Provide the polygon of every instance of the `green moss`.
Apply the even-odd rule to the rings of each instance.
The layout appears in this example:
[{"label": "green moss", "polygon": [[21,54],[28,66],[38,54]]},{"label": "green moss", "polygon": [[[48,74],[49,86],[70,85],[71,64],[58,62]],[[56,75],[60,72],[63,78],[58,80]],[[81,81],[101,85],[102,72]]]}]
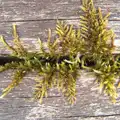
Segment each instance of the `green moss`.
[{"label": "green moss", "polygon": [[[115,102],[117,97],[117,92],[116,79],[120,74],[119,55],[115,56],[111,53],[115,48],[113,44],[114,42],[114,38],[115,34],[112,30],[107,28],[108,18],[110,14],[103,15],[100,8],[95,8],[92,0],[83,0],[82,7],[83,14],[80,18],[80,24],[78,29],[75,29],[73,25],[68,25],[62,21],[57,21],[56,28],[55,33],[56,31],[56,38],[52,43],[51,38],[51,33],[52,35],[50,28],[48,31],[48,39],[47,44],[48,50],[46,51],[40,39],[38,39],[38,43],[40,46],[40,50],[37,52],[28,52],[21,43],[21,41],[17,33],[16,25],[13,25],[13,46],[10,46],[6,41],[2,35],[0,39],[7,48],[13,52],[10,56],[14,56],[23,60],[19,61],[8,63],[0,67],[0,73],[8,69],[15,69],[14,77],[11,83],[8,87],[4,89],[1,97],[3,97],[9,93],[12,89],[20,84],[24,76],[28,73],[33,71],[33,70],[37,72],[41,79],[38,77],[35,81],[36,83],[33,95],[34,98],[42,102],[43,97],[47,97],[48,90],[54,87],[57,87],[59,91],[63,92],[70,104],[74,103],[76,99],[76,79],[80,76],[78,71],[82,69],[94,72],[96,76],[96,81],[100,87],[101,92],[103,92],[108,95],[113,102]],[[119,81],[117,85],[119,86]]]}]

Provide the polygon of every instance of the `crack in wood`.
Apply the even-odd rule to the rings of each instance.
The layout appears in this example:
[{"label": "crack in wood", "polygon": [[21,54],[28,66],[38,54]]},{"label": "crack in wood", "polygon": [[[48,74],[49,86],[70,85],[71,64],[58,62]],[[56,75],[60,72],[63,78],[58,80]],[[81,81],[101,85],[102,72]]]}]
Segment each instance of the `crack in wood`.
[{"label": "crack in wood", "polygon": [[120,114],[111,114],[109,115],[96,115],[98,116],[90,115],[86,115],[74,116],[64,116],[61,118],[71,118],[75,117],[80,118],[78,117],[83,118],[92,118],[97,117],[95,118],[103,117],[107,117],[116,116],[120,116]]},{"label": "crack in wood", "polygon": [[[51,19],[38,19],[24,20],[25,19],[19,20],[10,20],[4,21],[0,21],[0,23],[6,23],[19,22],[33,22],[46,21],[53,21],[62,20],[60,21],[69,20],[80,20],[80,18],[78,17],[74,18],[69,18],[71,19],[67,18],[65,18],[53,19],[55,18]],[[109,22],[114,21],[115,22],[116,21],[120,21],[120,19],[109,19]]]}]

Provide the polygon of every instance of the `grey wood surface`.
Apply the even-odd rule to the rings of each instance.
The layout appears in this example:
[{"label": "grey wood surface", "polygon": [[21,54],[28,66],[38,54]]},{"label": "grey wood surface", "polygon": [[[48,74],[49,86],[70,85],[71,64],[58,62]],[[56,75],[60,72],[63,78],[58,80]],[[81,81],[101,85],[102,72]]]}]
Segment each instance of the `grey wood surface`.
[{"label": "grey wood surface", "polygon": [[[68,104],[62,94],[58,93],[56,89],[50,90],[48,98],[44,98],[43,104],[39,104],[39,103],[35,101],[31,101],[32,91],[33,91],[34,83],[35,73],[32,73],[25,77],[23,83],[18,87],[13,90],[9,95],[2,99],[0,99],[0,120],[120,120],[120,108],[119,97],[117,103],[115,104],[110,103],[110,102],[106,96],[100,95],[95,84],[93,84],[94,79],[95,79],[92,73],[86,73],[82,70],[82,75],[77,82],[77,99],[76,104],[72,106]],[[18,31],[21,38],[25,46],[32,50],[36,50],[40,48],[37,45],[37,38],[39,37],[45,42],[47,39],[47,29],[50,28],[52,29],[54,34],[55,24],[57,19],[65,20],[69,24],[74,24],[78,28],[79,20],[79,16],[81,13],[80,8],[81,0],[0,0],[0,34],[4,35],[10,44],[11,43],[12,35],[11,36],[12,30],[11,28],[13,23],[16,23],[18,26]],[[101,7],[104,13],[111,12],[111,16],[109,20],[109,27],[112,27],[116,34],[116,38],[115,43],[116,46],[120,46],[120,40],[119,42],[120,36],[120,0],[95,0],[95,5]],[[10,83],[11,79],[12,71],[10,70],[0,74],[0,92]],[[0,42],[0,53],[10,53],[6,50]],[[29,45],[30,43],[31,47]]]}]

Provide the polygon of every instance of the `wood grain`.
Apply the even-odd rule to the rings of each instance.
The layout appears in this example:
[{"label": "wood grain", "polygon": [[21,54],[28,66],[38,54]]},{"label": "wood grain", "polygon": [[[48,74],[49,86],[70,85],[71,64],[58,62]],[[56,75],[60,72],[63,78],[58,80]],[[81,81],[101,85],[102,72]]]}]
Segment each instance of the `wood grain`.
[{"label": "wood grain", "polygon": [[[34,21],[38,20],[59,19],[78,19],[81,12],[80,13],[81,0],[18,0],[20,1],[14,0],[1,0],[0,3],[0,21],[25,21],[27,20],[28,22],[33,20]],[[120,1],[118,0],[109,0],[109,3],[108,0],[95,0],[95,5],[102,8],[104,13],[107,13],[109,10],[112,14],[110,18],[112,19],[110,20],[120,20],[120,11],[119,7],[120,5]]]},{"label": "wood grain", "polygon": [[[97,89],[96,85],[92,85],[95,78],[91,73],[87,73],[82,70],[82,75],[77,82],[77,100],[75,105],[71,106],[66,102],[62,94],[55,89],[50,90],[48,98],[44,98],[43,104],[40,105],[38,102],[32,101],[30,99],[32,95],[34,84],[35,73],[32,73],[25,77],[23,83],[21,83],[19,87],[15,88],[9,95],[2,99],[0,99],[0,120],[120,120],[120,98],[118,98],[118,102],[114,105],[110,102],[106,96],[100,95]],[[12,23],[16,23],[18,27],[18,32],[25,46],[31,50],[37,50],[40,48],[37,44],[37,38],[40,37],[43,42],[47,42],[47,29],[50,28],[53,30],[53,37],[54,35],[54,31],[57,18],[58,19],[65,20],[69,24],[73,24],[78,28],[79,20],[79,16],[81,13],[80,8],[81,4],[81,0],[0,0],[0,34],[5,36],[8,42],[11,43],[12,37]],[[112,16],[109,18],[109,27],[113,28],[116,34],[115,44],[118,48],[120,45],[120,4],[120,0],[95,0],[95,6],[102,8],[104,14],[110,11]],[[10,70],[0,74],[0,94],[5,87],[10,83],[11,79],[12,71]],[[10,52],[5,49],[0,42],[0,54],[7,54]]]},{"label": "wood grain", "polygon": [[[77,82],[77,99],[76,104],[72,106],[67,103],[61,93],[58,93],[56,89],[52,89],[49,93],[49,94],[48,98],[44,98],[43,102],[44,103],[40,104],[39,103],[34,101],[30,101],[32,94],[34,84],[34,80],[35,74],[30,74],[25,78],[23,83],[18,87],[16,88],[8,95],[3,99],[0,100],[0,119],[3,120],[8,120],[6,119],[13,120],[35,120],[39,119],[46,120],[69,120],[87,119],[94,120],[95,118],[99,120],[110,118],[115,118],[115,119],[120,117],[119,104],[120,106],[119,102],[114,105],[109,101],[107,97],[104,96],[99,94],[97,88],[95,84],[93,85],[94,78],[92,74],[93,73],[85,73],[85,71],[82,71],[82,75],[78,81]],[[10,70],[0,74],[0,78],[4,78],[0,80],[0,89],[2,90],[10,81],[11,72]]]},{"label": "wood grain", "polygon": [[[38,36],[44,43],[47,42],[48,30],[48,28],[51,28],[53,34],[52,35],[52,40],[54,40],[55,33],[56,21],[57,20],[48,20],[46,21],[39,21],[23,22],[14,22],[10,23],[11,22],[3,23],[5,22],[0,23],[0,34],[3,35],[8,42],[9,43],[13,42],[12,41],[12,24],[15,23],[17,26],[17,30],[19,35],[21,39],[24,44],[25,47],[29,49],[28,50],[34,51],[39,50],[38,41],[37,43]],[[114,42],[115,47],[116,45],[115,53],[119,53],[120,52],[118,48],[119,46],[120,48],[120,21],[109,21],[108,28],[112,28],[114,31],[116,35],[115,41]],[[74,24],[75,29],[76,28],[79,28],[79,20],[63,20],[68,24]],[[11,51],[6,50],[6,48],[4,47],[2,42],[0,42],[0,53],[5,54],[7,54]]]}]

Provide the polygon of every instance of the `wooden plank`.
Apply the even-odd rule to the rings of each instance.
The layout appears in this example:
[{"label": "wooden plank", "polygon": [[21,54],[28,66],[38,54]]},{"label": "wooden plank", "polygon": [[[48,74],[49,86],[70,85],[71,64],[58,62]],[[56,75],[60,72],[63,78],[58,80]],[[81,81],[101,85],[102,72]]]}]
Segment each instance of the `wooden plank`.
[{"label": "wooden plank", "polygon": [[[96,85],[93,85],[94,76],[87,73],[83,71],[82,75],[77,82],[77,101],[75,105],[71,106],[66,102],[62,94],[58,93],[56,89],[52,89],[49,93],[48,98],[44,98],[43,104],[41,106],[38,102],[30,101],[33,90],[35,74],[32,73],[25,77],[24,81],[19,87],[14,89],[10,94],[3,99],[0,99],[0,120],[120,120],[120,113],[119,106],[120,108],[119,97],[118,102],[114,105],[108,101],[107,97],[100,95],[96,88]],[[45,43],[47,39],[47,29],[50,28],[55,29],[56,19],[65,19],[68,24],[74,24],[76,28],[79,23],[79,16],[81,13],[80,8],[79,10],[81,4],[81,0],[18,0],[0,0],[0,34],[4,35],[8,42],[11,43],[12,35],[11,36],[12,28],[11,30],[12,23],[16,23],[18,26],[18,30],[19,34],[23,41],[25,46],[28,47],[27,45],[31,45],[31,50],[35,50],[39,49],[37,42],[37,37],[40,37]],[[120,7],[119,9],[120,4],[119,0],[104,0],[97,0],[94,5],[101,7],[104,13],[110,10],[112,14],[110,18],[109,27],[113,28],[117,36],[115,42],[115,46],[120,46],[120,40],[119,42],[120,34]],[[9,84],[11,80],[10,76],[12,75],[11,71],[7,71],[0,74],[0,94],[5,87]],[[9,53],[3,46],[0,42],[0,54]]]},{"label": "wooden plank", "polygon": [[[14,0],[1,0],[0,3],[0,21],[25,21],[29,22],[31,19],[31,21],[38,20],[55,19],[78,19],[80,14],[81,14],[80,9],[81,4],[81,0],[33,0],[18,0],[20,1]],[[112,20],[120,20],[120,10],[119,5],[120,7],[120,1],[118,0],[109,0],[109,3],[108,0],[94,0],[97,7],[101,7],[103,9],[103,13],[105,13],[109,11],[111,11],[112,14],[110,18]]]},{"label": "wooden plank", "polygon": [[[84,71],[81,72],[82,76],[77,81],[77,99],[76,104],[72,106],[68,104],[65,100],[65,99],[61,93],[58,93],[56,89],[52,89],[49,93],[49,94],[48,98],[44,98],[43,103],[41,104],[37,103],[39,102],[30,101],[32,94],[34,83],[35,74],[30,74],[25,78],[23,83],[18,87],[14,89],[11,93],[4,98],[0,100],[0,119],[5,120],[16,120],[17,117],[17,120],[38,120],[36,119],[45,120],[76,120],[80,119],[85,120],[96,120],[94,119],[103,120],[108,120],[114,118],[116,119],[114,120],[119,120],[120,116],[120,109],[119,111],[120,104],[118,99],[118,101],[115,105],[110,102],[107,97],[100,95],[95,84],[93,85],[94,78],[92,73],[87,73]],[[10,81],[11,72],[10,70],[8,71],[2,73],[4,74],[0,74],[0,78],[2,78],[0,81],[0,92]]]},{"label": "wooden plank", "polygon": [[[12,24],[15,23],[17,24],[17,28],[19,35],[25,46],[26,47],[28,48],[28,46],[30,47],[29,50],[38,50],[39,48],[39,47],[37,43],[37,39],[38,37],[41,38],[42,41],[46,42],[47,40],[48,28],[51,28],[53,32],[53,36],[51,37],[54,37],[55,30],[56,20],[50,20],[52,21],[47,20],[49,21],[39,21],[23,22],[19,22],[7,23],[9,22],[5,23],[0,23],[0,34],[5,36],[6,40],[10,43],[11,43],[12,37]],[[115,45],[115,46],[119,47],[120,45],[120,21],[109,21],[109,25],[108,27],[113,29],[116,34],[116,38],[114,43]],[[64,21],[68,24],[74,24],[75,28],[79,27],[79,20],[66,20]],[[2,43],[0,41],[0,53],[5,54],[10,53],[5,49],[7,48],[4,48]],[[116,49],[117,51],[118,53],[118,49]]]}]

